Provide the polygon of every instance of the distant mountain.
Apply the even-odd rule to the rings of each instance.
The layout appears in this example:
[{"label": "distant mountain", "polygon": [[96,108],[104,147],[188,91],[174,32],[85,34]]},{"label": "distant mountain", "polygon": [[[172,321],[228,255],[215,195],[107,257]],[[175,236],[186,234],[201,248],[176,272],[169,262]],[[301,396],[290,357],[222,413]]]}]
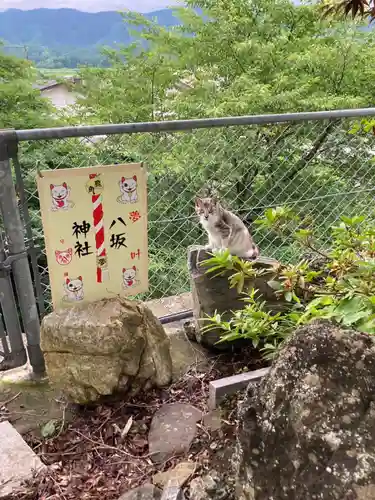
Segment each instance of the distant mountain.
[{"label": "distant mountain", "polygon": [[[92,13],[84,12],[72,9],[38,9],[26,11],[17,9],[10,9],[4,12],[0,12],[0,39],[4,40],[9,44],[46,47],[48,49],[56,49],[63,47],[86,48],[105,45],[126,44],[130,42],[131,38],[127,27],[119,13],[111,11]],[[169,8],[146,14],[147,19],[156,18],[159,24],[165,26],[175,26],[178,22]]]},{"label": "distant mountain", "polygon": [[[53,4],[55,9],[66,8],[78,9],[87,12],[112,11],[128,9],[133,9],[140,12],[149,12],[153,10],[165,8],[177,3],[177,1],[159,0],[138,0],[134,6],[134,0],[54,0]],[[13,8],[18,9],[27,10],[44,8],[48,8],[52,5],[50,0],[0,0],[0,11]]]},{"label": "distant mountain", "polygon": [[[30,10],[10,9],[0,13],[0,42],[3,41],[3,50],[7,53],[32,60],[37,66],[44,68],[75,68],[81,65],[98,66],[108,66],[107,58],[100,53],[100,49],[105,46],[127,45],[133,40],[128,27],[119,12],[107,11],[94,13],[84,12],[72,9],[40,9]],[[155,19],[161,25],[167,27],[173,26],[179,23],[178,19],[174,17],[171,9],[164,9],[145,14],[146,18]]]}]

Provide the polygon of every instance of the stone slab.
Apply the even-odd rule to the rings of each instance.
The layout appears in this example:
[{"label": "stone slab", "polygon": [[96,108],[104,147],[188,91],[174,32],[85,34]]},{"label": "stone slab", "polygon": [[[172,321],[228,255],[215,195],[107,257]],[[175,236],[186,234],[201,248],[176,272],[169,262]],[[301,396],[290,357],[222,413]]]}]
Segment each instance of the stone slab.
[{"label": "stone slab", "polygon": [[37,378],[33,375],[31,367],[28,365],[0,373],[0,406],[4,404],[4,409],[0,413],[0,421],[6,420],[10,422],[21,435],[25,434],[31,431],[37,436],[40,436],[40,428],[46,423],[51,420],[60,420],[64,419],[66,423],[72,419],[73,415],[71,411],[66,406],[61,399],[61,394],[59,390],[51,386],[46,378]]},{"label": "stone slab", "polygon": [[164,489],[162,495],[161,500],[183,500],[182,492],[181,491],[180,487],[176,485],[174,481],[170,480]]},{"label": "stone slab", "polygon": [[190,341],[182,329],[181,325],[177,325],[177,329],[172,329],[172,325],[165,325],[164,329],[169,337],[171,353],[173,380],[176,381],[182,377],[194,366],[196,369],[204,372],[209,370],[212,356],[204,347]]},{"label": "stone slab", "polygon": [[39,458],[31,449],[12,425],[7,421],[0,423],[0,498],[10,495],[14,489],[20,486],[22,482],[32,477],[35,471],[39,471],[46,467]]},{"label": "stone slab", "polygon": [[196,434],[196,424],[202,417],[202,412],[196,408],[188,404],[182,403],[165,404],[156,412],[152,420],[149,435],[149,450],[151,458],[154,463],[160,463],[164,462],[173,456],[187,453]]},{"label": "stone slab", "polygon": [[269,371],[269,367],[261,369],[223,378],[210,382],[209,387],[209,398],[208,405],[211,410],[215,409],[226,396],[231,395],[238,391],[245,389],[249,383],[257,382],[263,378]]},{"label": "stone slab", "polygon": [[202,422],[204,427],[212,431],[216,431],[220,430],[222,425],[221,412],[220,408],[217,408],[204,415]]},{"label": "stone slab", "polygon": [[193,475],[196,469],[196,464],[193,462],[181,462],[175,467],[164,472],[159,472],[153,476],[153,484],[159,487],[164,488],[172,481],[174,486],[180,488],[184,485],[189,478]]},{"label": "stone slab", "polygon": [[149,483],[145,483],[145,484],[141,486],[127,492],[120,496],[118,500],[160,500],[161,496],[161,491],[153,485]]},{"label": "stone slab", "polygon": [[141,486],[127,492],[120,496],[118,500],[160,500],[162,491],[157,488],[153,485],[149,483],[145,483],[145,484]]},{"label": "stone slab", "polygon": [[187,310],[192,309],[193,306],[192,297],[190,292],[186,292],[179,295],[176,295],[163,298],[150,300],[145,303],[151,310],[155,316],[159,318],[165,316],[172,314],[181,312]]}]

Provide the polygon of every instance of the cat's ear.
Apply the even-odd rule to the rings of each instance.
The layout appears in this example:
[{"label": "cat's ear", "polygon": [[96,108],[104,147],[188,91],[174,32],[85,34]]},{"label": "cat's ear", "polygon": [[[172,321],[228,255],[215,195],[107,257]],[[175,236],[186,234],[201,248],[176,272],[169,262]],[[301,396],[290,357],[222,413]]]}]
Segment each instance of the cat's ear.
[{"label": "cat's ear", "polygon": [[202,199],[200,197],[196,197],[195,202],[195,206],[200,208],[201,206],[202,208]]},{"label": "cat's ear", "polygon": [[125,181],[125,177],[122,177],[121,180],[122,183],[126,182]]},{"label": "cat's ear", "polygon": [[123,274],[126,270],[126,268],[123,268],[122,271]]},{"label": "cat's ear", "polygon": [[137,177],[135,174],[133,177],[133,180],[137,182]]},{"label": "cat's ear", "polygon": [[67,189],[67,183],[65,182],[63,182],[62,186],[66,189]]},{"label": "cat's ear", "polygon": [[137,270],[136,266],[133,266],[133,270],[136,271]]},{"label": "cat's ear", "polygon": [[82,282],[83,280],[82,276],[80,276],[79,275],[78,280]]},{"label": "cat's ear", "polygon": [[218,204],[219,202],[216,196],[212,196],[211,198],[211,202],[213,206],[219,205]]},{"label": "cat's ear", "polygon": [[67,277],[66,280],[66,284],[69,284],[71,280]]},{"label": "cat's ear", "polygon": [[55,187],[54,186],[53,184],[50,184],[50,188],[51,190]]}]

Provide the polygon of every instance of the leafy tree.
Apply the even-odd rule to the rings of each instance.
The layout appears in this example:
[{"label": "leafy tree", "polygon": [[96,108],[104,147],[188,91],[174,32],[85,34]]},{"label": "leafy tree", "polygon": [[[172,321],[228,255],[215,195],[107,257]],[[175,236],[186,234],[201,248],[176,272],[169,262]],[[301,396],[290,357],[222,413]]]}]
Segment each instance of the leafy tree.
[{"label": "leafy tree", "polygon": [[338,15],[344,15],[344,17],[351,15],[353,19],[357,17],[364,19],[369,18],[371,23],[375,18],[375,2],[372,0],[336,0],[334,1],[322,2],[323,10],[326,16],[331,14]]},{"label": "leafy tree", "polygon": [[44,126],[52,122],[51,114],[51,108],[46,100],[40,97],[39,92],[32,87],[32,84],[35,74],[31,64],[27,61],[3,54],[0,47],[0,128],[30,128]]},{"label": "leafy tree", "polygon": [[[319,6],[296,5],[286,0],[278,2],[274,0],[233,0],[229,3],[224,0],[188,0],[188,7],[176,10],[182,25],[169,29],[162,27],[140,15],[130,14],[127,20],[137,26],[142,26],[140,41],[120,50],[107,51],[113,65],[110,70],[87,69],[83,72],[85,101],[89,111],[103,121],[135,121],[157,119],[236,115],[271,112],[281,112],[369,106],[373,104],[374,86],[374,71],[368,63],[374,48],[374,33],[360,31],[357,25],[333,20],[322,20]],[[172,88],[185,77],[190,81],[190,89],[173,93]],[[203,8],[204,16],[192,8]]]},{"label": "leafy tree", "polygon": [[[211,0],[190,1],[187,8],[176,9],[182,23],[168,30],[137,14],[130,14],[124,17],[133,24],[138,41],[119,50],[106,49],[103,54],[110,62],[110,68],[85,68],[81,70],[82,83],[79,112],[68,120],[72,123],[106,123],[143,121],[342,108],[372,105],[375,87],[374,70],[369,63],[374,47],[374,34],[360,30],[357,24],[322,18],[319,6],[295,5],[285,0]],[[148,168],[151,295],[155,297],[182,292],[189,288],[184,247],[201,240],[201,232],[192,214],[194,197],[201,189],[216,193],[248,223],[261,214],[265,206],[290,205],[318,220],[318,241],[323,245],[327,239],[327,227],[333,223],[345,202],[345,214],[362,213],[373,198],[367,187],[375,183],[371,149],[373,138],[365,131],[351,135],[351,121],[324,121],[259,127],[227,127],[192,131],[187,133],[135,134],[109,138],[94,146],[74,140],[50,146],[47,154],[41,149],[25,150],[22,158],[31,191],[34,180],[29,174],[38,160],[41,167],[54,168],[126,161],[144,161]],[[285,240],[282,236],[255,228],[255,238],[265,253],[291,263],[298,257],[299,248],[295,241]]]},{"label": "leafy tree", "polygon": [[[83,82],[80,120],[95,122],[129,122],[210,117],[371,106],[375,93],[374,69],[368,64],[374,48],[374,34],[359,30],[360,25],[321,17],[320,7],[312,5],[297,5],[285,0],[231,0],[189,0],[186,8],[176,9],[182,24],[169,29],[162,27],[138,14],[129,14],[124,18],[134,26],[138,41],[126,48],[104,51],[111,64],[111,68],[85,68],[81,72]],[[290,203],[321,221],[320,237],[324,240],[326,228],[338,214],[337,206],[344,199],[348,213],[361,212],[371,196],[354,194],[341,198],[340,193],[351,193],[354,184],[361,191],[364,175],[370,184],[374,176],[368,135],[349,135],[351,122],[322,122],[254,127],[216,128],[176,134],[142,134],[109,140],[120,143],[132,156],[146,162],[149,170],[149,203],[151,268],[155,269],[155,276],[165,275],[166,281],[158,287],[164,294],[177,270],[182,274],[172,292],[182,291],[181,284],[187,285],[185,258],[181,251],[169,249],[177,242],[184,246],[198,241],[201,235],[196,223],[191,217],[193,197],[202,189],[215,192],[249,223],[262,212],[264,206]],[[296,258],[298,250],[295,244],[257,230],[255,235],[264,252],[289,261]]]}]

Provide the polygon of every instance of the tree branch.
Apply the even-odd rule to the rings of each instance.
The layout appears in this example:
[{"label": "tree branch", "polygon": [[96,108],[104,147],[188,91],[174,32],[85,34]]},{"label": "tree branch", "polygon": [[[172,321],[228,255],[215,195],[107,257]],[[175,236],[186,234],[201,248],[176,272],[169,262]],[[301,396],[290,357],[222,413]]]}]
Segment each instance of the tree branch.
[{"label": "tree branch", "polygon": [[317,137],[312,146],[302,157],[298,162],[296,166],[282,176],[279,182],[283,182],[287,181],[291,182],[298,173],[314,158],[337,124],[340,120],[332,120],[326,127],[321,134]]},{"label": "tree branch", "polygon": [[154,107],[155,95],[155,81],[156,71],[156,67],[154,67],[152,72],[151,87],[151,107],[152,105],[151,115],[152,121],[155,121],[155,111]]}]

